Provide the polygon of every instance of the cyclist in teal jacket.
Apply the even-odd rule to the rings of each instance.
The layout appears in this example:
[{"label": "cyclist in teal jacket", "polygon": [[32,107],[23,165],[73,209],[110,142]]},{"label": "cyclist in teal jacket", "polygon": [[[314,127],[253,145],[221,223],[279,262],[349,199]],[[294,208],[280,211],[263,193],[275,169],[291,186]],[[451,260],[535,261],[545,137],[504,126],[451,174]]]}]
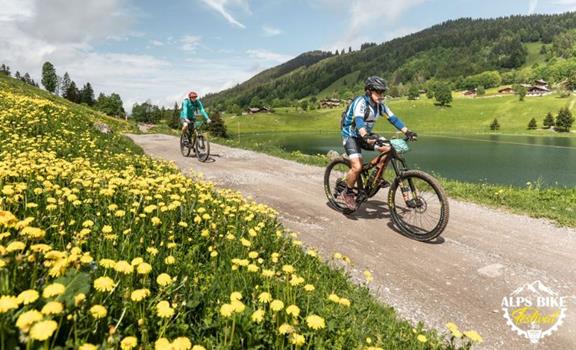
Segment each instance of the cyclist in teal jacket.
[{"label": "cyclist in teal jacket", "polygon": [[197,113],[201,115],[207,123],[210,123],[211,121],[208,115],[204,109],[202,102],[198,98],[197,92],[192,91],[188,94],[188,98],[185,98],[182,104],[180,116],[180,121],[183,125],[182,129],[182,133],[185,133],[189,125],[194,129],[194,124]]}]

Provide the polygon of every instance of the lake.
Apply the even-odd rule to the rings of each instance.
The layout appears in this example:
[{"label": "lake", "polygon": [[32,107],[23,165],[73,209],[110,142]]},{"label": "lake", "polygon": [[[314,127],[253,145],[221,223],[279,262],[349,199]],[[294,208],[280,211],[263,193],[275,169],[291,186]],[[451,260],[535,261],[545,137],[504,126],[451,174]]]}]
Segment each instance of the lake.
[{"label": "lake", "polygon": [[[417,168],[440,175],[445,178],[475,183],[488,182],[486,183],[520,186],[526,186],[527,182],[540,181],[545,187],[574,187],[576,183],[576,138],[536,136],[481,135],[455,137],[449,136],[421,135],[418,141],[410,144],[411,150],[406,156],[409,166]],[[240,135],[258,142],[271,143],[289,152],[297,150],[306,154],[325,154],[332,149],[341,153],[344,152],[339,134],[291,133],[268,133],[264,134],[246,134]],[[365,157],[374,155],[368,152]]]}]

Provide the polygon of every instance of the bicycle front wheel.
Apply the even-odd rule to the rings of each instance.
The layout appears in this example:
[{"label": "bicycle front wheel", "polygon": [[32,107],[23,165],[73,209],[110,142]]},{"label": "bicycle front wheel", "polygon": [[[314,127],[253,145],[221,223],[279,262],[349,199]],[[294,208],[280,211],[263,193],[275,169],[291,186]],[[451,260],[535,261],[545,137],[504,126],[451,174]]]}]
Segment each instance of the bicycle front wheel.
[{"label": "bicycle front wheel", "polygon": [[199,134],[196,139],[195,146],[196,155],[199,161],[204,162],[209,159],[210,150],[210,146],[209,142],[203,135]]},{"label": "bicycle front wheel", "polygon": [[181,152],[184,157],[188,157],[190,154],[191,149],[189,140],[188,139],[187,135],[183,133],[180,138],[180,148]]},{"label": "bicycle front wheel", "polygon": [[414,170],[410,170],[405,172],[393,182],[388,194],[388,202],[392,219],[397,228],[405,235],[413,239],[420,241],[429,241],[438,237],[444,230],[448,224],[449,216],[449,206],[447,197],[440,183],[433,177],[425,172]]}]

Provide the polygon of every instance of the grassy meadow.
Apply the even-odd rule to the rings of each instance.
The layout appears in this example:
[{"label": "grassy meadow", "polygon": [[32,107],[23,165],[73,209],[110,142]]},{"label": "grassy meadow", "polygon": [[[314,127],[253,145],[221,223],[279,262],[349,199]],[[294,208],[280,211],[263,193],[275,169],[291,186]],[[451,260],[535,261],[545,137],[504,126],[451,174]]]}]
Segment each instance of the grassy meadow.
[{"label": "grassy meadow", "polygon": [[183,176],[173,164],[153,160],[120,134],[124,122],[104,119],[114,125],[112,133],[102,134],[94,128],[94,123],[102,121],[102,115],[69,103],[3,77],[0,81],[0,268],[0,349],[154,349],[159,350],[256,349],[466,349],[482,339],[474,330],[462,332],[451,322],[444,331],[428,330],[399,319],[393,309],[377,302],[367,287],[373,277],[366,271],[363,285],[354,285],[347,279],[344,268],[353,262],[337,253],[327,262],[312,248],[303,246],[296,233],[288,232],[277,222],[275,210],[244,199],[238,193],[214,187],[211,183]]}]

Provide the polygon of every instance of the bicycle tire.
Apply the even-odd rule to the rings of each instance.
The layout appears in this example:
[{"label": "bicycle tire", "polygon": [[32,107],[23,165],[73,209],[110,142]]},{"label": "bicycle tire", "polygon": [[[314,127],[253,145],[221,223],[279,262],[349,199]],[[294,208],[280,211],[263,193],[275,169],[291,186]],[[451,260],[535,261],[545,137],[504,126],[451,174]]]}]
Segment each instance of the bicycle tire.
[{"label": "bicycle tire", "polygon": [[204,162],[208,160],[210,153],[210,145],[209,141],[202,135],[200,134],[196,137],[195,146],[196,155],[199,161]]},{"label": "bicycle tire", "polygon": [[182,134],[180,138],[180,148],[181,152],[184,157],[189,157],[191,149],[188,144],[185,143],[187,136],[184,134]]},{"label": "bicycle tire", "polygon": [[[403,235],[418,241],[430,241],[440,236],[447,226],[449,219],[449,205],[447,197],[443,188],[439,182],[432,176],[422,171],[416,170],[411,170],[401,173],[403,174],[395,179],[390,188],[388,195],[388,203],[393,222]],[[431,212],[430,201],[424,198],[425,195],[430,198],[438,200],[439,205],[437,222],[432,221],[431,229],[426,229],[407,222],[404,217],[411,214],[414,216],[420,212],[423,214],[430,210]],[[430,188],[422,190],[417,188],[417,203],[418,207],[409,207],[406,203],[401,193],[397,193],[401,183],[411,179],[413,184],[415,180],[424,181]],[[423,224],[423,216],[420,216],[420,224]],[[430,192],[435,192],[432,196]]]},{"label": "bicycle tire", "polygon": [[[338,200],[336,190],[336,183],[337,179],[343,180],[342,178],[347,172],[351,167],[350,161],[344,158],[336,159],[329,163],[325,170],[324,179],[324,190],[327,198],[332,207],[337,210],[344,213],[351,213],[352,211],[347,206],[344,202]],[[361,176],[359,176],[358,185],[354,188],[356,193],[358,193],[358,190],[361,186]],[[339,167],[339,174],[333,174],[334,169]]]}]

